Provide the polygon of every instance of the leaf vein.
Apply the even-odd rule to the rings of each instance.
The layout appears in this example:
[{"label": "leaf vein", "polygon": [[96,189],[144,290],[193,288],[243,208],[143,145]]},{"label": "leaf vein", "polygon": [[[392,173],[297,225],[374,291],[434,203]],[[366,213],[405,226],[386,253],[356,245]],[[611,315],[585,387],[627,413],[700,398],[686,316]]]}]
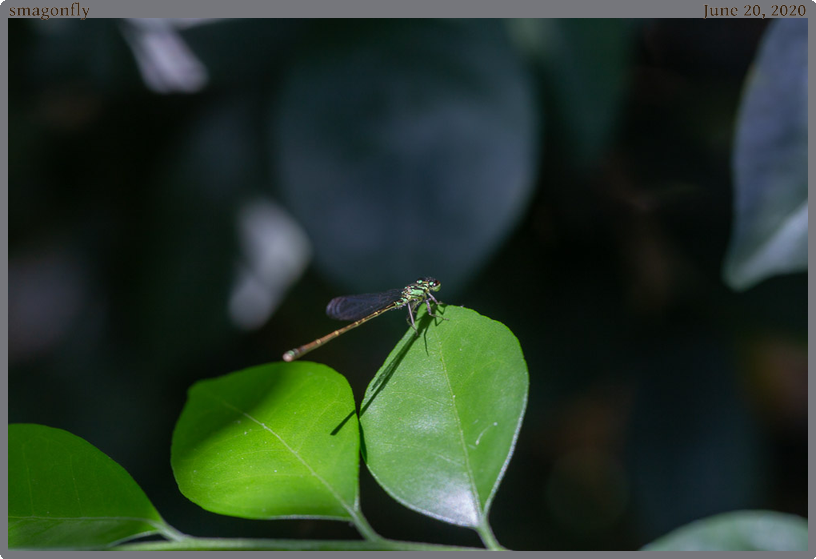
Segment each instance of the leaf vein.
[{"label": "leaf vein", "polygon": [[439,354],[444,376],[451,398],[453,404],[454,416],[459,436],[459,440],[464,457],[464,463],[473,496],[476,505],[477,520],[477,524],[482,524],[482,513],[481,506],[478,506],[479,495],[476,487],[475,478],[472,467],[470,463],[470,457],[464,435],[464,432],[455,399],[455,395],[451,383],[444,351],[440,349]]},{"label": "leaf vein", "polygon": [[323,484],[330,493],[344,509],[348,512],[351,517],[356,517],[355,512],[352,508],[339,494],[332,485],[315,471],[300,455],[296,450],[286,443],[286,441],[272,429],[264,423],[239,408],[220,398],[210,393],[212,398],[220,402],[226,407],[244,416],[258,425],[278,439],[283,446],[321,483]]}]

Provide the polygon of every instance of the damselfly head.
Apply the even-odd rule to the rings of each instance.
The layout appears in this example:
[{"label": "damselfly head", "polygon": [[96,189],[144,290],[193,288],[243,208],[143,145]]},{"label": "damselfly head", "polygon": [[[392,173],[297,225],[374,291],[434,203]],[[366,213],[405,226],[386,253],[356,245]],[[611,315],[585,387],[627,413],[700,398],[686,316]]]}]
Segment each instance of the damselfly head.
[{"label": "damselfly head", "polygon": [[419,278],[416,283],[419,285],[426,285],[429,290],[434,291],[438,291],[441,287],[441,282],[435,278],[429,277],[425,277],[423,278]]}]

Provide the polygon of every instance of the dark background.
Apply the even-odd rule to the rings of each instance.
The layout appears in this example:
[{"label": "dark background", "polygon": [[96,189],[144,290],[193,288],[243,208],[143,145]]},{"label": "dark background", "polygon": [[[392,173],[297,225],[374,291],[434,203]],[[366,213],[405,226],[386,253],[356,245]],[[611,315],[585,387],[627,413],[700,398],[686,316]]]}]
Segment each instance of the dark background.
[{"label": "dark background", "polygon": [[[772,278],[742,294],[731,291],[720,277],[732,221],[731,149],[741,89],[767,22],[756,20],[359,21],[235,20],[185,28],[179,34],[206,70],[207,83],[186,93],[146,87],[133,52],[149,62],[144,31],[130,21],[10,20],[9,279],[9,420],[60,427],[86,439],[126,468],[173,527],[197,536],[355,538],[352,527],[329,521],[249,521],[210,514],[185,499],[176,488],[169,462],[172,431],[191,383],[268,361],[337,327],[322,314],[327,301],[337,295],[400,287],[425,274],[442,279],[441,299],[501,321],[518,336],[530,371],[530,400],[518,444],[492,508],[491,521],[499,542],[513,549],[634,549],[682,524],[717,512],[756,507],[806,515],[806,274]],[[242,207],[260,199],[277,204],[279,225],[293,219],[312,242],[308,254],[281,228],[272,236],[280,249],[266,266],[278,307],[255,328],[237,328],[227,308],[237,269],[259,270],[238,233]],[[387,315],[310,355],[347,376],[358,398],[405,328],[404,317]],[[362,468],[362,511],[382,535],[398,539],[479,545],[476,534],[423,517],[393,502]]]}]

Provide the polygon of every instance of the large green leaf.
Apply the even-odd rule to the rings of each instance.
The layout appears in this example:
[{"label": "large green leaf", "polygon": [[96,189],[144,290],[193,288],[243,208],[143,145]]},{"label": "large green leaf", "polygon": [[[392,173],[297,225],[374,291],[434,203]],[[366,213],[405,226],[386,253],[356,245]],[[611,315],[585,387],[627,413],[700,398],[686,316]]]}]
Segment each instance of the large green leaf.
[{"label": "large green leaf", "polygon": [[691,523],[676,530],[644,547],[643,550],[695,551],[702,550],[763,551],[806,551],[808,547],[808,521],[798,516],[770,511],[739,511],[714,516]]},{"label": "large green leaf", "polygon": [[528,373],[518,341],[504,325],[462,307],[447,306],[438,310],[449,320],[431,319],[426,313],[420,321],[420,337],[410,329],[390,355],[368,388],[360,411],[366,462],[373,475],[386,491],[403,504],[422,513],[455,524],[476,528],[485,527],[489,507],[513,450],[527,401]]},{"label": "large green leaf", "polygon": [[770,23],[746,88],[740,111],[733,158],[735,199],[733,232],[724,267],[725,280],[735,289],[746,289],[774,274],[807,271],[808,193],[808,125],[807,20],[778,20]]},{"label": "large green leaf", "polygon": [[218,378],[198,382],[190,389],[188,400],[174,431],[171,458],[174,474],[182,494],[208,511],[247,518],[313,517],[347,519],[354,517],[358,510],[359,433],[351,389],[344,377],[324,365],[308,362],[277,363],[254,367]]},{"label": "large green leaf", "polygon": [[8,427],[9,470],[8,489],[9,548],[103,548],[137,537],[163,531],[167,527],[147,497],[128,473],[114,461],[86,441],[64,430],[33,424],[13,424]]}]

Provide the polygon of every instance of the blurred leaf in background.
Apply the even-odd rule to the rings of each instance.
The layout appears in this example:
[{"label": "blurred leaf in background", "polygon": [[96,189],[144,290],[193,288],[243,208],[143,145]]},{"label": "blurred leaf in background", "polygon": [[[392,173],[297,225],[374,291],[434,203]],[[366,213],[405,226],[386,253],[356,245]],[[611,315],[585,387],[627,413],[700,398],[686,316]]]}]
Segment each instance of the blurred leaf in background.
[{"label": "blurred leaf in background", "polygon": [[807,51],[808,37],[806,20],[778,19],[770,24],[744,90],[736,134],[733,164],[735,191],[735,205],[733,234],[724,265],[724,275],[731,288],[744,291],[770,276],[807,270],[808,194],[807,190],[808,148],[807,104],[808,98]]},{"label": "blurred leaf in background", "polygon": [[579,173],[587,173],[594,168],[613,135],[629,85],[635,33],[641,22],[622,19],[507,19],[509,33],[515,44],[533,60],[540,69],[539,79],[543,99],[552,110],[547,136],[550,147],[565,155],[572,169]]},{"label": "blurred leaf in background", "polygon": [[677,529],[644,547],[646,551],[808,551],[808,531],[807,520],[795,515],[783,514],[771,511],[736,511],[703,519]]},{"label": "blurred leaf in background", "polygon": [[273,160],[283,198],[315,243],[315,266],[330,279],[360,293],[403,284],[417,276],[433,273],[455,289],[471,278],[515,227],[531,195],[537,166],[535,157],[540,120],[529,75],[497,21],[416,21],[381,21],[326,28],[326,35],[303,52],[282,86],[281,97],[272,114],[271,133],[276,150]]}]

